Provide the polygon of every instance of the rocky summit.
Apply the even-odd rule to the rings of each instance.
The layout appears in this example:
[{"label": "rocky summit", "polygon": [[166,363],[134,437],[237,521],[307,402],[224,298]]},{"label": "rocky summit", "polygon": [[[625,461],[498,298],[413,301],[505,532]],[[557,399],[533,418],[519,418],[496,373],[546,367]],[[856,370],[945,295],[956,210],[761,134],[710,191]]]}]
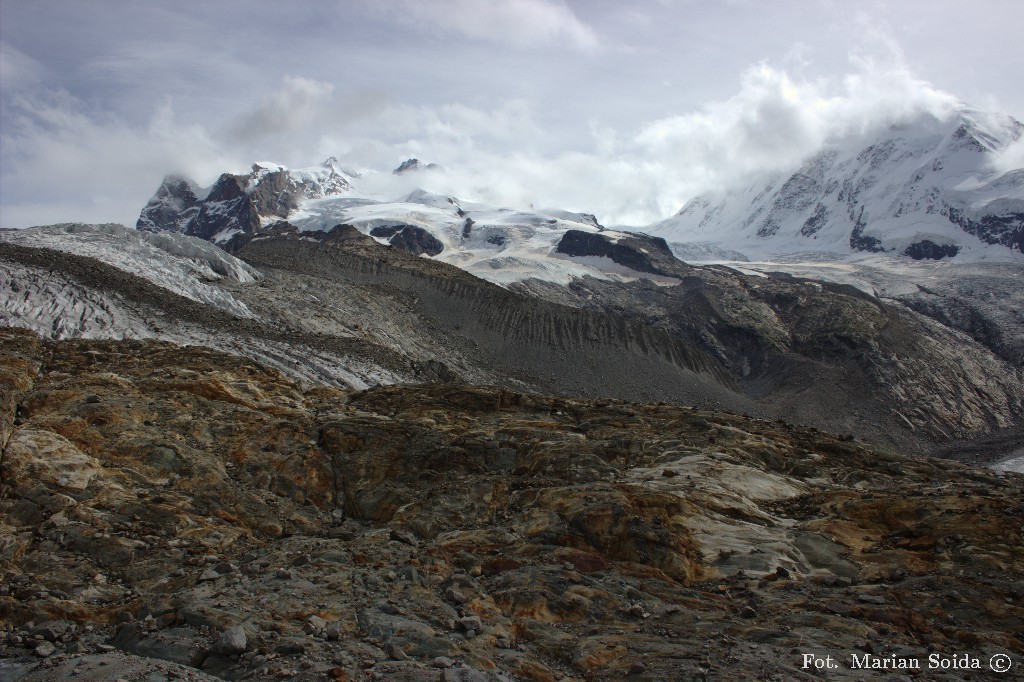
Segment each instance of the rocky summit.
[{"label": "rocky summit", "polygon": [[[43,340],[27,330],[0,329],[0,614],[0,679],[9,680],[624,680],[823,679],[815,661],[838,660],[827,679],[868,679],[853,661],[945,661],[928,680],[983,679],[992,655],[1009,654],[1019,667],[1024,649],[1024,478],[935,459],[910,457],[805,427],[680,405],[569,399],[459,383],[384,386],[358,391],[298,381],[243,356],[149,340]],[[954,667],[972,657],[985,662],[983,672]]]}]

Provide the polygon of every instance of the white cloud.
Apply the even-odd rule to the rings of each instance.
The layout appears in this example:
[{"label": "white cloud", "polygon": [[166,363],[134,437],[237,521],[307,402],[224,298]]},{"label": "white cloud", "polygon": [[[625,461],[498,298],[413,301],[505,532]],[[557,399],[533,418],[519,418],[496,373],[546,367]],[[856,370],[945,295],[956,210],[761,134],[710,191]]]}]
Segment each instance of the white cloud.
[{"label": "white cloud", "polygon": [[557,0],[401,0],[396,3],[400,19],[413,24],[427,24],[433,29],[459,33],[473,39],[498,42],[520,47],[531,47],[541,45],[567,46],[578,49],[593,49],[599,42],[593,29],[581,21],[565,3]]},{"label": "white cloud", "polygon": [[234,140],[244,143],[270,136],[291,135],[297,130],[315,123],[324,107],[331,102],[334,90],[333,85],[301,77],[287,76],[282,89],[271,94],[252,111],[243,117],[232,130]]},{"label": "white cloud", "polygon": [[145,126],[132,126],[117,118],[92,116],[71,96],[58,92],[48,96],[32,95],[17,96],[10,102],[0,137],[5,159],[0,175],[0,193],[5,197],[0,222],[3,227],[70,221],[114,221],[133,225],[144,202],[155,190],[165,173],[178,172],[208,181],[232,164],[201,127],[177,124],[169,101],[159,106]]},{"label": "white cloud", "polygon": [[[1010,144],[1000,153],[995,156],[992,160],[992,168],[998,172],[1006,172],[1014,170],[1024,169],[1024,131],[1018,127],[1012,134],[1018,135],[1015,141]],[[1009,124],[1004,121],[1003,124]]]},{"label": "white cloud", "polygon": [[[422,158],[442,163],[446,170],[422,179],[432,189],[498,205],[525,206],[551,206],[593,212],[609,224],[644,224],[669,216],[687,199],[701,192],[747,182],[761,174],[791,171],[829,142],[869,134],[884,127],[922,116],[947,117],[959,103],[957,99],[916,78],[901,62],[858,56],[852,59],[853,71],[842,78],[808,81],[795,79],[782,70],[763,63],[750,68],[742,76],[738,93],[725,100],[708,104],[697,111],[653,121],[629,136],[603,126],[592,126],[593,151],[536,154],[526,151],[532,139],[529,126],[503,134],[505,120],[494,112],[480,112],[479,122],[492,121],[491,131],[483,123],[474,128],[447,118],[452,112],[436,111],[434,126],[423,126],[415,149]],[[454,149],[444,121],[463,133],[462,148]]]},{"label": "white cloud", "polygon": [[[513,207],[555,207],[596,213],[605,224],[644,224],[666,217],[696,193],[749,180],[753,175],[792,169],[830,140],[859,135],[920,115],[947,116],[957,104],[956,99],[915,77],[898,56],[883,50],[883,56],[853,55],[850,73],[835,79],[805,80],[763,62],[744,71],[736,94],[688,113],[658,119],[629,132],[590,122],[591,148],[567,152],[557,137],[539,121],[538,105],[517,98],[486,107],[458,101],[430,107],[391,102],[378,90],[341,91],[336,85],[289,75],[272,91],[258,98],[251,111],[221,125],[183,125],[176,120],[170,101],[159,107],[145,126],[131,126],[122,120],[89,114],[70,95],[19,97],[1,132],[5,157],[2,180],[5,203],[0,223],[13,225],[70,220],[116,220],[131,223],[166,172],[180,172],[206,184],[223,171],[243,171],[255,160],[269,160],[293,166],[309,165],[335,154],[347,164],[382,170],[379,181],[405,191],[409,182],[472,200]],[[388,172],[410,155],[442,165],[442,171],[395,179]],[[47,203],[59,194],[61,205]]]},{"label": "white cloud", "polygon": [[852,59],[856,70],[838,80],[797,81],[780,69],[762,63],[744,72],[739,93],[724,101],[708,104],[700,111],[658,120],[644,127],[633,140],[642,156],[675,168],[682,182],[693,185],[724,185],[742,181],[751,174],[790,170],[820,149],[826,141],[838,141],[845,137],[867,135],[879,129],[924,114],[944,118],[959,104],[956,98],[916,79],[905,65],[858,57]]}]

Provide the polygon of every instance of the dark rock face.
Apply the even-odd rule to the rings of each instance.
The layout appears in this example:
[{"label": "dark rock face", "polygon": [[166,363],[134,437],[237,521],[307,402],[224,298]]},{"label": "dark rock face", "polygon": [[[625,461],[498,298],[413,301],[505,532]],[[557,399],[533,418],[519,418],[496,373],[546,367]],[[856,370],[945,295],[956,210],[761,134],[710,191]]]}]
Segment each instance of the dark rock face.
[{"label": "dark rock face", "polygon": [[6,670],[29,682],[62,677],[148,679],[154,672],[191,679],[593,680],[798,678],[806,642],[823,642],[840,662],[868,648],[927,660],[929,652],[969,650],[982,658],[1024,648],[1022,499],[1024,480],[941,460],[904,457],[810,429],[684,406],[577,400],[475,386],[403,386],[352,392],[296,383],[247,359],[151,341],[45,343],[27,332],[0,329],[0,573],[0,650]]},{"label": "dark rock face", "polygon": [[260,224],[260,214],[250,195],[246,193],[247,176],[224,174],[218,179],[193,220],[189,224],[184,233],[189,236],[193,236],[212,241],[217,234],[234,232],[250,237],[256,232]]},{"label": "dark rock face", "polygon": [[914,243],[909,246],[903,251],[903,255],[908,256],[916,260],[922,260],[926,259],[935,260],[940,260],[943,258],[956,256],[959,253],[960,247],[953,244],[937,244],[930,240],[925,239]]},{"label": "dark rock face", "polygon": [[302,187],[292,179],[286,171],[276,171],[265,174],[252,192],[253,206],[261,216],[275,216],[285,219],[299,204],[299,199],[303,196]]},{"label": "dark rock face", "polygon": [[410,158],[400,164],[393,172],[394,175],[401,175],[410,172],[433,169],[439,167],[434,163],[423,164],[418,158]]},{"label": "dark rock face", "polygon": [[595,233],[578,230],[568,230],[559,241],[556,251],[565,255],[582,257],[589,256],[607,257],[619,264],[641,272],[667,276],[677,273],[681,264],[673,255],[664,239],[636,233],[616,239],[603,233]]},{"label": "dark rock face", "polygon": [[174,231],[212,241],[228,251],[235,251],[259,233],[265,218],[287,218],[303,198],[313,198],[338,194],[349,188],[348,182],[334,169],[330,159],[317,175],[295,174],[287,170],[269,170],[256,164],[249,175],[222,174],[204,198],[197,197],[193,183],[169,175],[141,213],[136,228],[154,231]]},{"label": "dark rock face", "polygon": [[404,229],[390,239],[390,245],[415,255],[425,254],[429,256],[439,255],[444,249],[443,244],[426,230],[415,225]]},{"label": "dark rock face", "polygon": [[174,231],[185,232],[199,210],[202,201],[196,196],[195,190],[191,183],[185,179],[177,176],[167,176],[153,197],[142,211],[135,227],[141,230],[158,231],[170,229]]},{"label": "dark rock face", "polygon": [[812,236],[818,232],[824,225],[828,218],[829,212],[827,207],[819,203],[812,214],[805,222],[801,228],[800,234],[804,236]]},{"label": "dark rock face", "polygon": [[389,239],[407,227],[412,227],[404,224],[399,224],[395,225],[379,226],[370,229],[370,235],[372,236],[387,239]]},{"label": "dark rock face", "polygon": [[417,226],[400,224],[399,225],[379,226],[372,229],[369,234],[376,237],[387,238],[390,245],[403,251],[416,255],[425,254],[429,256],[436,256],[444,250],[444,245],[425,229]]},{"label": "dark rock face", "polygon": [[990,244],[1000,244],[1024,253],[1024,212],[1011,211],[997,214],[987,214],[977,220],[971,219],[961,210],[944,203],[942,214],[947,216],[949,221],[959,226],[969,233]]},{"label": "dark rock face", "polygon": [[864,234],[866,223],[863,215],[864,209],[862,206],[850,235],[849,243],[851,248],[858,251],[877,252],[884,252],[885,250],[881,242],[878,238]]}]

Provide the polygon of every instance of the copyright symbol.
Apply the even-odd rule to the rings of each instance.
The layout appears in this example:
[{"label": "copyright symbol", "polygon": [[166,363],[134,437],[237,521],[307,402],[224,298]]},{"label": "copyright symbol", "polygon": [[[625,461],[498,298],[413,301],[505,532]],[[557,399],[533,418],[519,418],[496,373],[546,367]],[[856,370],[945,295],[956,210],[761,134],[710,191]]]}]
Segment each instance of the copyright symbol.
[{"label": "copyright symbol", "polygon": [[1008,671],[1012,666],[1012,659],[1006,654],[999,653],[991,657],[989,665],[992,670],[1000,673]]}]

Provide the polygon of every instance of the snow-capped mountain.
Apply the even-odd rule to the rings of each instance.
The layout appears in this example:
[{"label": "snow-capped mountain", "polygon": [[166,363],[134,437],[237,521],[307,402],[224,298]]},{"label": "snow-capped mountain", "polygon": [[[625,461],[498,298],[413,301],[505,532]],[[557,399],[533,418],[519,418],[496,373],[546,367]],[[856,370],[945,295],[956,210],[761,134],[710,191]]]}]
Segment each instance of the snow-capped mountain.
[{"label": "snow-capped mountain", "polygon": [[[645,277],[656,281],[672,275],[674,257],[665,241],[642,234],[605,229],[592,214],[555,210],[519,210],[498,208],[420,189],[395,197],[359,189],[356,172],[342,169],[333,157],[319,167],[296,170],[265,162],[255,164],[249,176],[224,174],[210,190],[199,190],[194,182],[175,176],[168,176],[141,214],[136,227],[143,230],[170,231],[204,238],[232,252],[252,239],[289,232],[328,232],[341,223],[351,225],[382,243],[457,266],[484,279],[504,285],[530,278],[565,283],[582,276],[624,280]],[[398,176],[431,168],[413,159],[402,164],[395,172]]]},{"label": "snow-capped mountain", "polygon": [[946,121],[929,116],[889,129],[869,139],[858,138],[830,144],[791,175],[777,175],[747,186],[696,197],[688,202],[676,216],[643,229],[675,243],[704,243],[758,257],[807,252],[823,252],[845,255],[858,252],[887,252],[917,259],[1017,259],[1024,250],[1024,169],[999,170],[993,160],[1024,134],[1024,125],[1010,117],[963,108]]},{"label": "snow-capped mountain", "polygon": [[155,194],[143,209],[136,224],[137,229],[160,232],[169,231],[202,238],[223,246],[246,241],[258,232],[264,224],[285,218],[306,200],[342,195],[350,189],[349,178],[356,177],[358,173],[341,167],[336,158],[332,157],[319,166],[299,169],[289,169],[273,163],[257,162],[248,175],[222,174],[212,187],[202,188],[190,180],[175,175],[167,176]]}]

